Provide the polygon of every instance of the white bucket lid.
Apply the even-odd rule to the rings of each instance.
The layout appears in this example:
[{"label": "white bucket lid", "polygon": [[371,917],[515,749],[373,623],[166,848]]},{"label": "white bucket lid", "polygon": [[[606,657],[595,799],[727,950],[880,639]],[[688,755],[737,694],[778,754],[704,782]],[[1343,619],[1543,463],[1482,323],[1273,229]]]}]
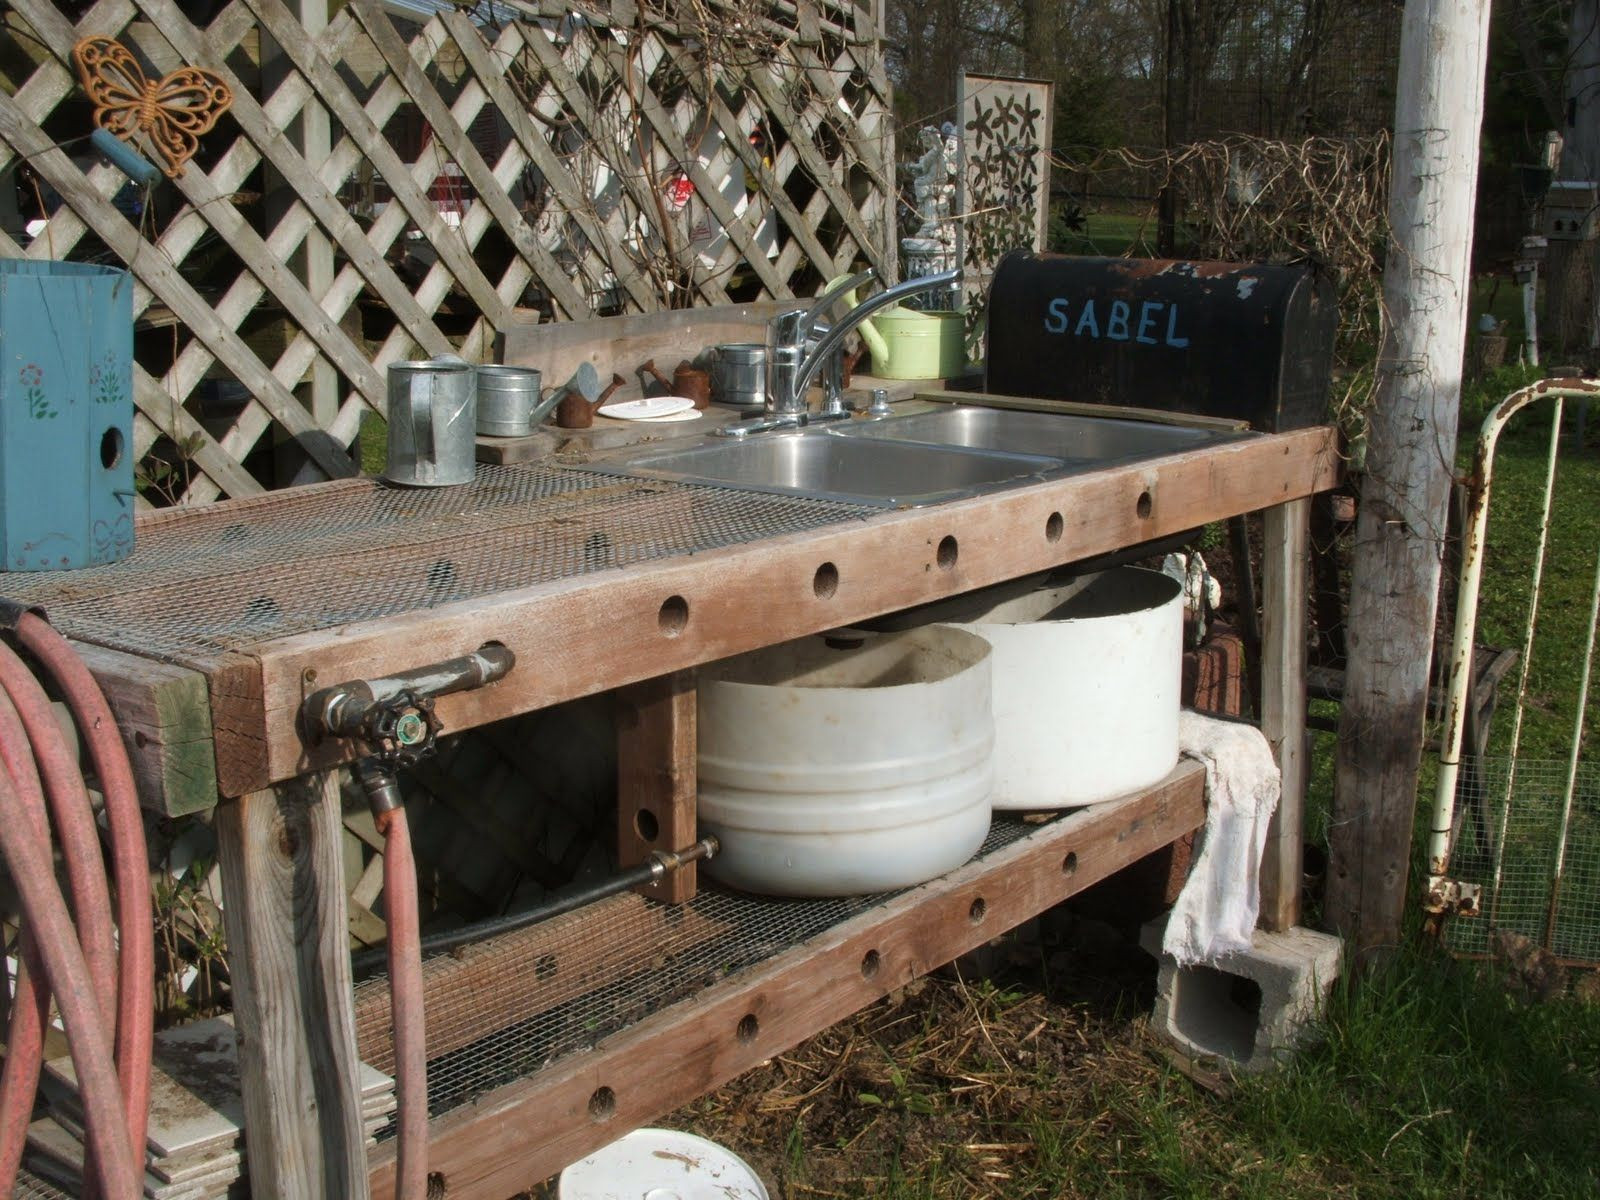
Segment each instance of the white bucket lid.
[{"label": "white bucket lid", "polygon": [[558,1193],[559,1200],[769,1200],[769,1193],[752,1168],[726,1148],[690,1133],[655,1128],[640,1128],[564,1169],[559,1178]]}]

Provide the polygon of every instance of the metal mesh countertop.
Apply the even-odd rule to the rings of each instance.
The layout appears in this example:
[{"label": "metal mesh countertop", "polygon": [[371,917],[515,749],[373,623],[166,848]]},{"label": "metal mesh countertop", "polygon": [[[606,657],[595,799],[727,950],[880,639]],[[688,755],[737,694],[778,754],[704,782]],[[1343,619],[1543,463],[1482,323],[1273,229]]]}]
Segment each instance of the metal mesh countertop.
[{"label": "metal mesh countertop", "polygon": [[134,554],[118,564],[62,573],[0,573],[0,596],[45,607],[53,623],[69,636],[174,662],[197,665],[227,651],[243,651],[277,638],[412,612],[584,574],[810,530],[875,513],[872,507],[688,484],[625,479],[593,472],[538,465],[480,466],[473,484],[437,489],[398,488],[370,478],[299,489],[140,522]]}]

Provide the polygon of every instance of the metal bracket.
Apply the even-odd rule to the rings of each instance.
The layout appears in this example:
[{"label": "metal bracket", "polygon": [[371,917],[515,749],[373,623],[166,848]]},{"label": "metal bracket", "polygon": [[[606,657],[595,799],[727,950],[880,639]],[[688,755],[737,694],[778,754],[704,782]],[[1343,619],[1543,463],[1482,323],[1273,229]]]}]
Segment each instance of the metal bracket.
[{"label": "metal bracket", "polygon": [[49,621],[43,608],[37,605],[29,605],[0,596],[0,630],[15,631],[18,627],[23,616],[29,614],[36,616],[42,620]]}]

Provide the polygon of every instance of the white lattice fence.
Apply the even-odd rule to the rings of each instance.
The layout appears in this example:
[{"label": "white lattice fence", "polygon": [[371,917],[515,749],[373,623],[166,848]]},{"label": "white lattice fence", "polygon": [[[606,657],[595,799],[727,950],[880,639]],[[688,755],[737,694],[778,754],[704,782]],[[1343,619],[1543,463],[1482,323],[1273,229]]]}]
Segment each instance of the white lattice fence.
[{"label": "white lattice fence", "polygon": [[[86,259],[125,263],[137,279],[136,451],[145,465],[144,502],[196,502],[263,491],[261,452],[291,438],[317,475],[347,475],[363,412],[384,412],[384,367],[394,360],[453,351],[475,361],[491,356],[494,331],[537,310],[546,320],[813,293],[819,283],[863,261],[893,275],[893,140],[875,26],[865,9],[723,0],[650,8],[620,1],[606,8],[515,2],[397,16],[377,0],[353,0],[323,25],[275,0],[231,0],[199,27],[176,0],[103,0],[86,6],[11,0],[0,25],[0,188],[16,184],[20,214],[43,226],[0,234],[0,254],[38,259]],[[72,44],[91,33],[119,38],[155,77],[184,64],[218,71],[236,99],[182,177],[143,196],[88,152],[89,107],[70,64]]]}]

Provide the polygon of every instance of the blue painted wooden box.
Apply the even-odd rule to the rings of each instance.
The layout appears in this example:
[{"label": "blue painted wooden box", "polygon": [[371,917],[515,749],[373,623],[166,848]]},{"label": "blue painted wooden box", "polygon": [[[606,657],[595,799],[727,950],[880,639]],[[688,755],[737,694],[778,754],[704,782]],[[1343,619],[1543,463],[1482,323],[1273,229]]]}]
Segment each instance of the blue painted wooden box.
[{"label": "blue painted wooden box", "polygon": [[133,549],[132,356],[132,278],[122,270],[89,264],[0,258],[0,570],[56,570],[108,563],[123,559]]}]

